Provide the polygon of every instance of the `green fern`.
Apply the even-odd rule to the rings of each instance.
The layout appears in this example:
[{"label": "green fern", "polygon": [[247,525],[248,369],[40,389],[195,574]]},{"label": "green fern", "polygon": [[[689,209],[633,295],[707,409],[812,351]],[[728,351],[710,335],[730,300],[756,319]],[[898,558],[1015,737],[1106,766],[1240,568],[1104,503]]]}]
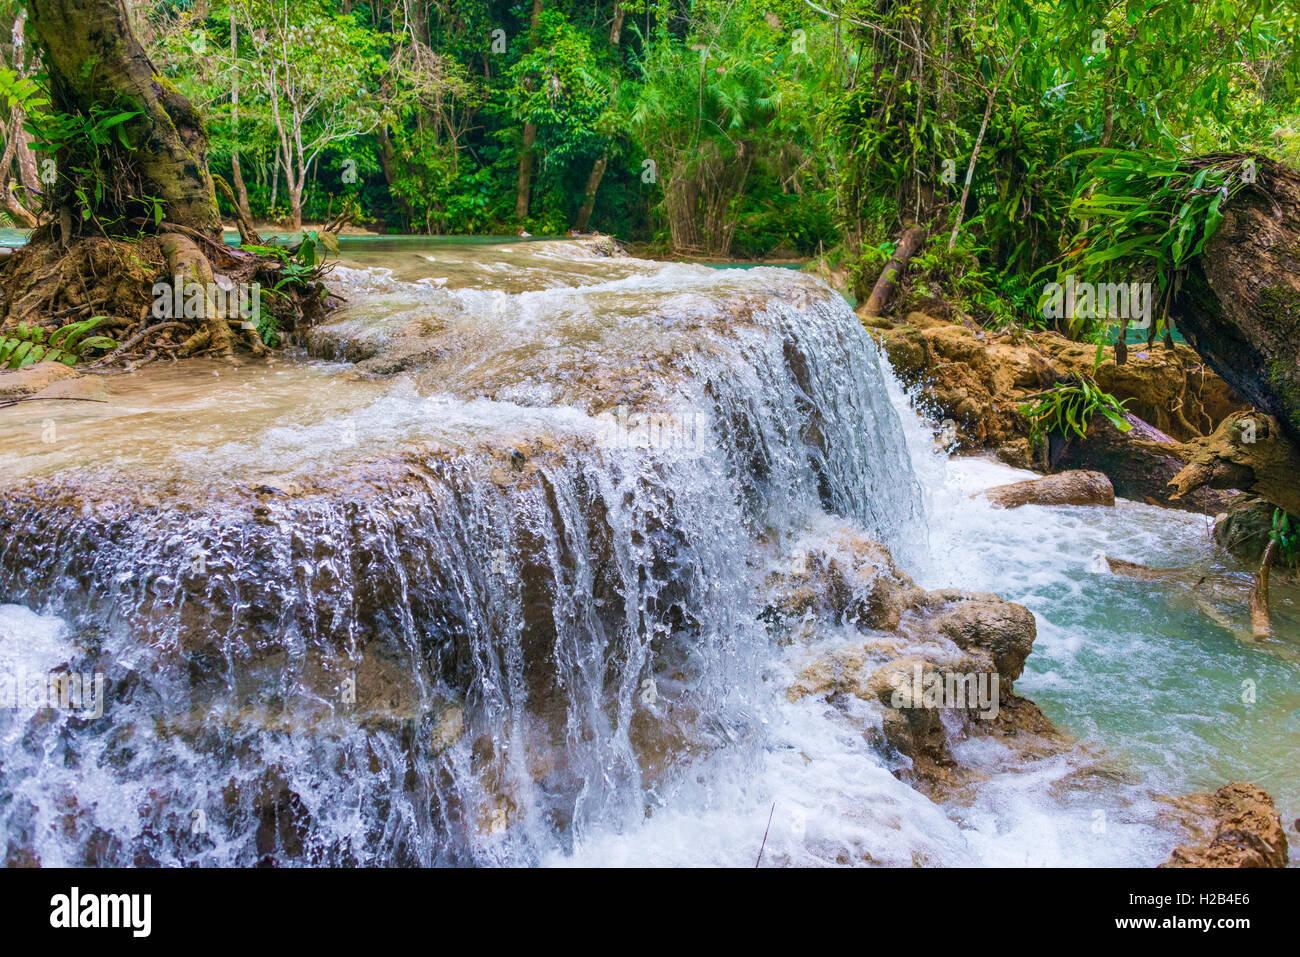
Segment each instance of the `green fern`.
[{"label": "green fern", "polygon": [[42,361],[53,361],[72,366],[89,357],[94,350],[109,350],[117,347],[117,341],[106,335],[89,335],[106,317],[101,316],[65,325],[48,334],[43,327],[20,324],[0,337],[0,368],[18,369]]},{"label": "green fern", "polygon": [[1028,396],[1018,409],[1029,420],[1031,427],[1031,441],[1036,448],[1046,436],[1057,434],[1067,437],[1085,438],[1089,423],[1094,413],[1102,413],[1120,432],[1129,432],[1133,426],[1124,418],[1124,406],[1128,400],[1121,401],[1112,395],[1101,390],[1091,376],[1082,373],[1071,382],[1059,383],[1051,389]]}]

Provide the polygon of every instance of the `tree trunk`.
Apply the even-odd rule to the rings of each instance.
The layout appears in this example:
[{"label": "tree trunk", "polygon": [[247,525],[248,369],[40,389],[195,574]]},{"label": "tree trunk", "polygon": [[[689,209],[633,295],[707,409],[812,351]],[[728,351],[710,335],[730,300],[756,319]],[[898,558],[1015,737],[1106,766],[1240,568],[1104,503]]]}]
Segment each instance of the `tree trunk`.
[{"label": "tree trunk", "polygon": [[386,126],[381,123],[376,130],[376,136],[378,144],[378,155],[380,166],[389,189],[389,193],[396,201],[403,214],[408,228],[413,224],[413,211],[408,201],[394,190],[398,175],[396,154]]},{"label": "tree trunk", "polygon": [[[31,145],[33,141],[22,122],[23,114],[19,111],[17,120],[10,134],[16,138],[16,157],[20,178],[25,190],[24,205],[27,209],[36,210],[42,201],[42,191],[35,154]],[[17,13],[11,35],[15,71],[21,76],[29,75],[25,62],[25,28],[27,12],[20,8]]]},{"label": "tree trunk", "polygon": [[[232,136],[234,142],[238,144],[239,78],[237,62],[237,27],[235,14],[233,8],[229,18],[230,38],[230,49],[233,67],[231,80]],[[251,221],[251,216],[246,188],[242,174],[238,146],[232,149],[231,161],[233,186],[239,214],[245,221]]]},{"label": "tree trunk", "polygon": [[861,311],[864,316],[877,316],[881,315],[897,283],[910,260],[920,248],[926,235],[922,226],[912,225],[905,230],[893,255],[882,271],[869,297]]},{"label": "tree trunk", "polygon": [[572,227],[574,231],[583,232],[587,230],[591,215],[593,211],[598,188],[607,166],[607,155],[602,153],[594,163],[586,185],[583,202]]},{"label": "tree trunk", "polygon": [[1172,311],[1185,338],[1215,371],[1256,408],[1274,418],[1283,434],[1300,449],[1300,172],[1262,157],[1256,157],[1256,184],[1243,188],[1227,206],[1220,226],[1191,265],[1173,301]]},{"label": "tree trunk", "polygon": [[291,182],[288,188],[290,208],[290,219],[289,228],[294,231],[299,230],[302,225],[302,190]]},{"label": "tree trunk", "polygon": [[273,211],[277,203],[280,173],[280,155],[278,149],[274,153],[274,159],[272,172],[270,205]]},{"label": "tree trunk", "polygon": [[[207,160],[207,136],[199,115],[187,99],[154,67],[132,31],[123,0],[28,0],[32,32],[43,51],[54,109],[89,116],[95,106],[109,111],[134,110],[142,113],[121,125],[135,148],[122,157],[130,164],[131,190],[139,189],[138,197],[158,197],[165,220],[215,235],[220,230],[220,218]],[[63,174],[54,187],[56,207],[77,209],[74,190],[78,184]],[[72,143],[63,145],[57,160],[60,171],[76,169],[82,144]],[[152,203],[139,199],[139,215],[151,210]]]},{"label": "tree trunk", "polygon": [[31,135],[21,126],[16,132],[17,142],[17,159],[21,181],[25,189],[27,205],[34,208],[40,203],[42,190],[36,157],[31,145],[33,141]]},{"label": "tree trunk", "polygon": [[621,2],[615,4],[615,13],[609,39],[611,44],[616,46],[620,44],[621,34],[626,12]]},{"label": "tree trunk", "polygon": [[[531,180],[534,163],[534,147],[537,129],[535,124],[526,121],[524,125],[522,150],[519,159],[516,206],[516,217],[522,226],[527,217],[531,195]],[[540,36],[540,20],[543,7],[543,0],[533,0],[529,33],[529,50],[535,49]]]},{"label": "tree trunk", "polygon": [[531,183],[531,177],[533,165],[533,151],[536,135],[536,125],[526,122],[524,126],[522,149],[520,154],[518,171],[516,213],[516,218],[522,224],[526,220],[530,203]]},{"label": "tree trunk", "polygon": [[34,229],[37,224],[36,216],[20,203],[9,186],[12,165],[19,141],[18,134],[22,122],[20,109],[16,105],[10,112],[10,118],[7,127],[3,129],[5,144],[3,154],[0,158],[0,202],[15,224],[22,228]]},{"label": "tree trunk", "polygon": [[1223,421],[1212,435],[1192,440],[1184,445],[1187,465],[1170,481],[1181,494],[1186,495],[1204,487],[1215,489],[1235,488],[1253,493],[1268,502],[1294,515],[1300,515],[1300,452],[1282,431],[1274,418],[1254,411],[1236,413]]}]

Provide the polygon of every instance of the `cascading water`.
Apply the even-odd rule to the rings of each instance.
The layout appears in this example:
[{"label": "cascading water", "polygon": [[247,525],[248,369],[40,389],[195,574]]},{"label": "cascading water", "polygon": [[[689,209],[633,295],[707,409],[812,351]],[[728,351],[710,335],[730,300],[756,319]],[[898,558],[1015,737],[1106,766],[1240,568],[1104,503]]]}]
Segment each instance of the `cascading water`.
[{"label": "cascading water", "polygon": [[[0,413],[8,443],[0,455],[0,666],[9,673],[102,675],[102,711],[0,706],[0,829],[9,863],[752,864],[765,837],[764,864],[1155,864],[1181,836],[1161,821],[1153,790],[1209,786],[1213,774],[1165,774],[1146,784],[1150,761],[1099,759],[1085,748],[1030,763],[988,738],[956,742],[954,753],[986,776],[975,791],[940,805],[904,784],[861,731],[879,716],[841,713],[810,697],[791,703],[784,692],[809,657],[861,639],[851,623],[807,643],[785,643],[761,617],[767,577],[793,550],[851,527],[884,543],[923,584],[988,589],[1029,605],[1040,618],[1040,643],[1020,687],[1051,700],[1075,732],[1117,749],[1160,747],[1166,726],[1089,728],[1089,642],[1114,642],[1150,612],[1137,600],[1103,621],[1087,598],[1094,550],[1120,554],[1132,523],[1088,509],[1076,520],[1035,508],[997,515],[966,495],[1007,475],[999,466],[946,464],[849,308],[816,280],[779,270],[716,270],[595,255],[578,243],[462,244],[407,240],[358,244],[336,278],[352,304],[311,335],[311,359],[234,367],[151,368],[111,381],[107,403],[28,403]],[[1137,560],[1176,550],[1189,528],[1150,512]],[[1153,665],[1099,694],[1135,706]],[[1300,684],[1270,658],[1269,680]]]},{"label": "cascading water", "polygon": [[[10,857],[48,863],[525,863],[572,851],[591,832],[633,827],[674,789],[691,756],[762,738],[762,667],[768,640],[756,614],[757,540],[790,534],[812,510],[830,507],[905,550],[920,530],[918,494],[878,368],[851,312],[809,280],[775,271],[737,276],[695,267],[639,268],[639,276],[501,295],[353,272],[355,305],[313,342],[322,354],[356,353],[409,370],[375,381],[337,365],[221,370],[192,393],[169,374],[140,374],[117,388],[114,402],[55,422],[65,444],[40,442],[45,413],[9,417],[10,428],[32,439],[4,456],[16,479],[3,507],[2,598],[35,609],[67,645],[66,669],[104,675],[103,716],[5,711],[2,817]],[[23,655],[34,618],[12,607],[4,617],[3,649]],[[615,366],[621,405],[607,408]]]}]

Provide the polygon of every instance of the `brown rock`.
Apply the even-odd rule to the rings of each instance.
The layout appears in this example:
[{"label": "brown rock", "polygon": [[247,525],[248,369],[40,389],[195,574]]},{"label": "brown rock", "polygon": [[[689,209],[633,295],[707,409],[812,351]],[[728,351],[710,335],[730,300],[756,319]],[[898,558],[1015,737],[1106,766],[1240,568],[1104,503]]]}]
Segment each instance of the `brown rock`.
[{"label": "brown rock", "polygon": [[1028,504],[1089,506],[1094,505],[1113,506],[1115,502],[1114,490],[1109,479],[1100,472],[1076,470],[1064,472],[1035,479],[995,487],[980,493],[996,507],[1013,508]]},{"label": "brown rock", "polygon": [[0,397],[15,397],[34,394],[61,380],[80,377],[76,370],[60,362],[46,362],[42,361],[18,370],[0,372]]},{"label": "brown rock", "polygon": [[[952,763],[941,709],[925,706],[923,702],[910,700],[915,667],[920,666],[923,680],[930,680],[942,670],[934,663],[920,656],[908,655],[890,662],[877,670],[862,687],[860,697],[878,701],[885,709],[881,730],[882,737],[890,746],[916,763],[938,766]],[[894,707],[894,700],[900,700],[900,707]]]},{"label": "brown rock", "polygon": [[[1011,693],[1036,637],[1036,622],[1030,610],[990,594],[951,589],[922,590],[895,568],[887,548],[848,532],[828,538],[824,547],[796,552],[790,571],[775,576],[767,618],[786,632],[815,635],[848,619],[875,630],[861,633],[861,644],[821,654],[802,669],[786,693],[791,702],[815,695],[851,716],[858,713],[849,705],[854,698],[880,706],[880,723],[863,726],[865,737],[898,761],[896,776],[935,798],[972,783],[983,772],[959,766],[950,751],[950,736],[990,735],[1035,758],[1059,752],[1070,743],[1033,704]],[[964,682],[981,674],[997,674],[997,711],[985,712],[976,687]],[[943,676],[946,692],[941,701],[913,701],[919,669],[923,694],[930,694],[935,676]],[[950,697],[960,687],[966,696],[962,702]],[[992,692],[992,680],[980,692]]]},{"label": "brown rock", "polygon": [[1161,343],[1150,348],[1131,346],[1126,364],[1120,365],[1115,362],[1112,351],[1106,351],[1100,364],[1096,365],[1096,346],[1055,337],[1038,340],[1061,372],[1092,375],[1101,389],[1126,402],[1126,409],[1180,442],[1210,432],[1226,415],[1244,408],[1244,403],[1221,378],[1209,371],[1195,351],[1185,344],[1177,343],[1172,349]]},{"label": "brown rock", "polygon": [[1020,677],[1036,636],[1036,619],[1025,606],[1004,601],[994,596],[962,598],[932,621],[932,627],[962,649],[976,656],[977,663],[986,658],[1000,678],[1000,688],[1003,695],[1009,694],[1014,680]]},{"label": "brown rock", "polygon": [[1199,826],[1193,826],[1194,840],[1175,849],[1162,867],[1236,868],[1258,867],[1281,868],[1288,864],[1288,843],[1274,802],[1268,794],[1252,784],[1235,782],[1224,786],[1212,794],[1195,794],[1176,802],[1202,817]]},{"label": "brown rock", "polygon": [[850,694],[865,698],[869,697],[863,681],[863,671],[867,663],[867,657],[863,649],[850,649],[831,652],[819,657],[801,671],[787,692],[787,699],[793,702],[810,695],[832,697],[838,694]]},{"label": "brown rock", "polygon": [[933,361],[933,355],[929,344],[921,330],[913,326],[904,326],[885,331],[880,338],[889,360],[896,374],[910,384],[915,378],[928,369]]}]

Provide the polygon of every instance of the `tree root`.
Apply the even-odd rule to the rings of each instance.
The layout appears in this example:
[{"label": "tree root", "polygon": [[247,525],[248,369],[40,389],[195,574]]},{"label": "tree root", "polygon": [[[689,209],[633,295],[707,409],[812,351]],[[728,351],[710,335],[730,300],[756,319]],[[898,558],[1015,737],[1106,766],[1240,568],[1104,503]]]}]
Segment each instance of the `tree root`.
[{"label": "tree root", "polygon": [[1250,607],[1253,635],[1259,639],[1271,637],[1272,633],[1269,605],[1269,568],[1276,551],[1276,540],[1270,540],[1263,555],[1250,596]]},{"label": "tree root", "polygon": [[1235,488],[1251,492],[1292,514],[1300,514],[1300,485],[1295,478],[1300,472],[1300,453],[1280,431],[1275,419],[1260,412],[1238,412],[1224,420],[1211,436],[1192,440],[1184,445],[1186,466],[1168,483],[1176,490],[1175,499],[1203,486],[1219,489]]},{"label": "tree root", "polygon": [[220,315],[213,292],[217,283],[210,263],[191,237],[176,231],[160,234],[159,240],[167,262],[168,273],[177,283],[198,283],[204,289],[204,309],[200,327],[184,344],[182,351],[184,355],[192,355],[203,350],[211,350],[226,358],[233,355],[234,340],[226,317]]},{"label": "tree root", "polygon": [[[280,285],[280,294],[256,299],[263,322],[270,322],[281,336],[290,337],[340,301],[314,280],[283,284],[282,258],[232,247],[199,230],[162,223],[160,234],[124,239],[82,237],[65,249],[59,241],[57,225],[47,224],[34,231],[27,245],[0,261],[0,330],[22,323],[50,330],[93,315],[100,319],[100,326],[124,344],[83,367],[97,373],[134,358],[189,356],[209,353],[231,359],[236,351],[261,356],[269,352],[259,333],[217,289],[239,288],[243,292]],[[191,282],[202,288],[202,308],[181,316],[160,309],[154,286],[163,282],[173,289],[179,277],[183,302],[195,295]]]},{"label": "tree root", "polygon": [[131,349],[149,336],[173,328],[179,328],[184,326],[184,322],[174,321],[166,321],[148,327],[141,330],[116,349],[92,363],[90,368],[105,366],[120,358],[131,354]]}]

